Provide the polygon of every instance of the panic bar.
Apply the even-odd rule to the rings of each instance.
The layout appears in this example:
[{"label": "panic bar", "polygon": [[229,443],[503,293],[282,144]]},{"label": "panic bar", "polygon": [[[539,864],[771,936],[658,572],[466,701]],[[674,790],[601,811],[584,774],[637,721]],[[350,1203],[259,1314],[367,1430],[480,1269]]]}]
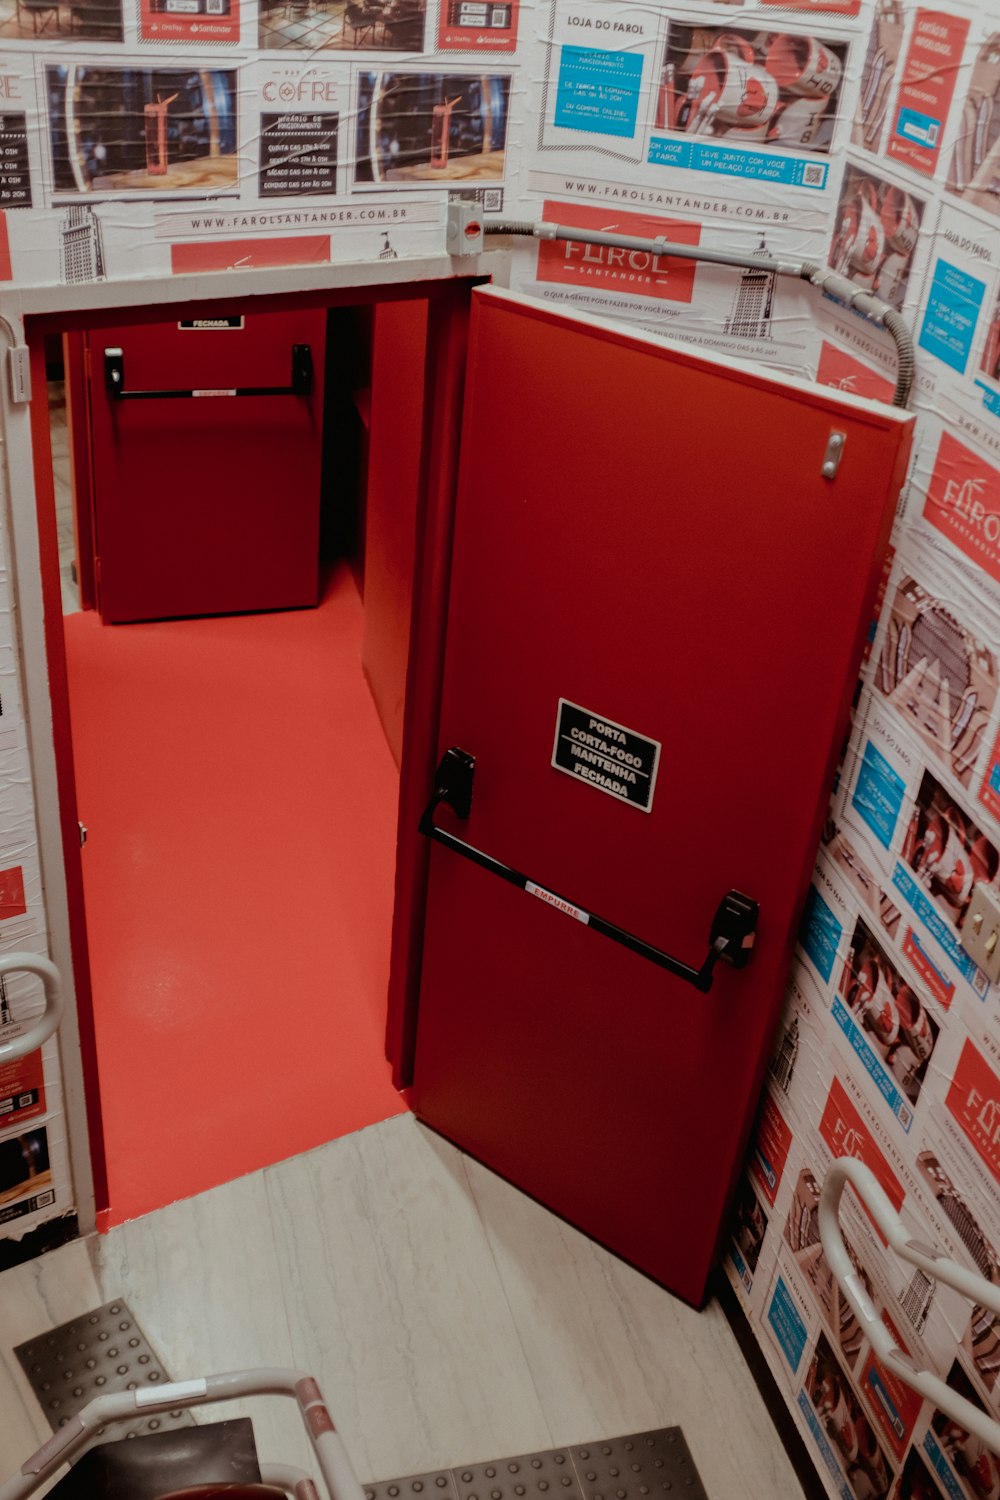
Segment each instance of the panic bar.
[{"label": "panic bar", "polygon": [[470,814],[476,758],[454,746],[445,753],[436,771],[434,793],[420,821],[418,831],[510,883],[543,900],[660,967],[694,985],[703,994],[711,989],[715,965],[721,957],[734,968],[743,968],[752,956],[759,904],[736,891],[729,891],[716,910],[709,937],[709,953],[699,969],[684,963],[607,920],[581,908],[509,866],[435,825],[433,818],[438,805],[446,804],[463,822]]},{"label": "panic bar", "polygon": [[293,344],[291,384],[287,386],[185,389],[131,390],[125,389],[124,354],[122,348],[104,348],[105,385],[109,395],[116,401],[125,400],[172,399],[210,397],[309,396],[313,385],[313,364],[310,344]]}]

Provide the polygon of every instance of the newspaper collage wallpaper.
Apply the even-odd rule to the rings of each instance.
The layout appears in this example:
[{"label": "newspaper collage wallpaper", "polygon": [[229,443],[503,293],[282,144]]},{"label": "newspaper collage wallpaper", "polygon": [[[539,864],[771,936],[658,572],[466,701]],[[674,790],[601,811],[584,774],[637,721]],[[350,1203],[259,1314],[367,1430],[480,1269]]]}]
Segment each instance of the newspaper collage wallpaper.
[{"label": "newspaper collage wallpaper", "polygon": [[[22,1061],[0,1061],[0,1269],[21,1256],[16,1247],[24,1238],[29,1245],[45,1234],[45,1223],[71,1220],[74,1206],[71,1191],[57,1042],[54,1038]],[[48,950],[26,727],[21,714],[8,561],[0,554],[0,954],[31,952],[47,956]],[[19,971],[0,976],[0,1043],[17,1040],[41,1014],[45,1003],[40,980]]]},{"label": "newspaper collage wallpaper", "polygon": [[[1000,1461],[875,1362],[821,1255],[817,1224],[818,1190],[832,1156],[853,1153],[872,1167],[916,1235],[1000,1281],[1000,998],[963,948],[963,926],[976,885],[1000,886],[1000,0],[949,0],[936,9],[896,0],[353,0],[0,0],[0,285],[89,282],[206,270],[404,258],[442,251],[448,196],[472,198],[487,218],[528,218],[830,264],[904,313],[918,342],[916,455],[899,510],[881,606],[806,911],[796,963],[725,1266],[831,1493],[849,1499],[1000,1500]],[[526,243],[512,258],[514,288],[881,399],[892,396],[896,354],[886,335],[839,304],[757,267],[740,270],[570,242]],[[899,1340],[985,1409],[1000,1411],[1000,1329],[992,1316],[886,1259],[870,1221],[853,1205],[845,1215],[861,1275]],[[55,1052],[0,1072],[0,1236],[17,1235],[71,1207]],[[25,725],[20,716],[7,578],[0,575],[0,949],[46,946]],[[29,1020],[35,1000],[12,979],[0,988],[0,1032]]]}]

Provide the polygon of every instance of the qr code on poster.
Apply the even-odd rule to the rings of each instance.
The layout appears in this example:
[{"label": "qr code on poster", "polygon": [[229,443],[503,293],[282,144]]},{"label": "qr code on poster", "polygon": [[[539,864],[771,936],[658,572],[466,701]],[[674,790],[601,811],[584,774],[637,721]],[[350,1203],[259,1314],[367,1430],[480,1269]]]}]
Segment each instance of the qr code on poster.
[{"label": "qr code on poster", "polygon": [[803,184],[808,187],[822,188],[825,183],[827,169],[824,164],[810,163],[803,166]]},{"label": "qr code on poster", "polygon": [[483,213],[498,213],[503,211],[504,189],[500,187],[470,189],[453,191],[449,194],[450,200],[460,200],[480,204]]}]

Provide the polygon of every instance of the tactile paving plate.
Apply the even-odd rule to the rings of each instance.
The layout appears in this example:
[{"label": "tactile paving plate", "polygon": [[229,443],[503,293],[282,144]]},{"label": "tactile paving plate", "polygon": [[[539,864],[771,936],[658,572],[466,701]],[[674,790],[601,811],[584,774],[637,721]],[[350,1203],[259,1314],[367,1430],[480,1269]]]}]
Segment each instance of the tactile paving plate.
[{"label": "tactile paving plate", "polygon": [[[95,1397],[153,1385],[170,1379],[124,1300],[118,1299],[16,1347],[14,1351],[51,1426],[57,1430]],[[181,1409],[112,1425],[97,1432],[95,1441],[131,1437],[195,1423],[189,1411]]]},{"label": "tactile paving plate", "polygon": [[502,1459],[365,1485],[366,1500],[660,1500],[667,1493],[677,1500],[708,1500],[680,1427],[672,1427],[569,1447]]}]

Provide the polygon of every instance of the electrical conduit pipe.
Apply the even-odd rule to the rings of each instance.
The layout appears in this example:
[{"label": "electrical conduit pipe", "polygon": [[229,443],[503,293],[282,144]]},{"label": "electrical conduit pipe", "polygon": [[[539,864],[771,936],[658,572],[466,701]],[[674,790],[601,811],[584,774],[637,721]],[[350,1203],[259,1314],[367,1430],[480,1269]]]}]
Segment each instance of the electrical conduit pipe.
[{"label": "electrical conduit pipe", "polygon": [[858,312],[869,321],[886,330],[894,340],[897,353],[897,378],[891,404],[903,408],[907,407],[915,372],[915,352],[909,328],[896,309],[872,293],[857,287],[845,276],[817,263],[760,255],[746,256],[673,242],[660,238],[650,239],[563,226],[542,221],[503,221],[483,224],[483,233],[490,236],[528,236],[539,239],[567,241],[626,249],[656,255],[768,271],[779,275],[808,281],[822,292]]}]

